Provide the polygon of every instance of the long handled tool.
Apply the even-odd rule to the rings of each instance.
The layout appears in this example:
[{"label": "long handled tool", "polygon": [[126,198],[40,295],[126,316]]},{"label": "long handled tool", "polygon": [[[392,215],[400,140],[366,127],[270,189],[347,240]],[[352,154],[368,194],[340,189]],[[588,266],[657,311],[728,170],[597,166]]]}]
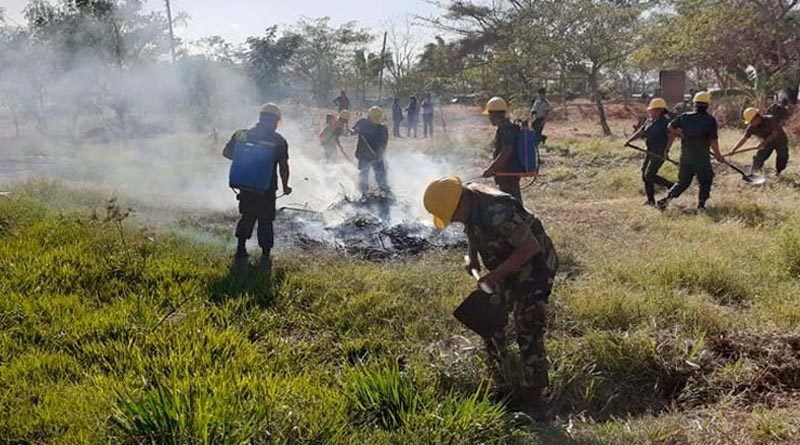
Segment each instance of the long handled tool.
[{"label": "long handled tool", "polygon": [[[744,181],[752,184],[757,185],[763,184],[767,180],[762,176],[758,175],[748,174],[739,167],[730,163],[726,159],[726,161],[722,163],[728,166],[735,171],[741,175]],[[625,144],[629,147],[634,149],[638,151],[644,152],[659,158],[663,159],[672,163],[675,165],[679,165],[678,163],[664,156],[653,153],[632,145],[633,144]],[[741,151],[737,153],[741,153]]]},{"label": "long handled tool", "polygon": [[675,165],[680,165],[675,161],[671,159],[666,156],[655,153],[644,149],[629,143],[626,146],[640,152],[645,153],[651,156],[658,157],[656,158],[662,159]]},{"label": "long handled tool", "polygon": [[351,157],[345,152],[341,144],[337,144],[338,146],[338,148],[343,157],[350,163],[354,165],[355,165],[355,163]]},{"label": "long handled tool", "polygon": [[744,181],[755,185],[759,185],[766,182],[766,178],[760,175],[752,174],[748,174],[743,170],[739,167],[727,161],[723,163],[741,175]]},{"label": "long handled tool", "polygon": [[757,147],[752,147],[745,149],[736,151],[732,151],[724,155],[726,158],[735,155],[748,152],[755,151],[760,149],[760,147],[756,146]]}]

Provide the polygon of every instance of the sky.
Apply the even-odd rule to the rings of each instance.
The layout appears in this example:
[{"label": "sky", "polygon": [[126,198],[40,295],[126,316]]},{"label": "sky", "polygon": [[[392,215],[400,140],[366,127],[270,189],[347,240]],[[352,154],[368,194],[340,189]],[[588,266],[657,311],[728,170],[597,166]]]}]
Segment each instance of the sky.
[{"label": "sky", "polygon": [[[382,30],[387,19],[401,20],[412,15],[431,16],[438,11],[425,0],[222,0],[171,0],[174,13],[183,11],[189,14],[190,19],[187,25],[176,29],[176,33],[179,37],[190,40],[210,35],[219,35],[232,42],[239,43],[249,36],[261,35],[267,27],[277,24],[292,24],[302,17],[319,17],[328,16],[335,25],[353,20],[359,22],[361,26],[378,30]],[[23,23],[21,12],[29,0],[0,0],[0,7],[5,8],[8,15],[14,22]],[[164,0],[146,0],[147,7],[152,9],[163,8]],[[434,33],[427,29],[418,29],[420,34],[432,37]]]}]

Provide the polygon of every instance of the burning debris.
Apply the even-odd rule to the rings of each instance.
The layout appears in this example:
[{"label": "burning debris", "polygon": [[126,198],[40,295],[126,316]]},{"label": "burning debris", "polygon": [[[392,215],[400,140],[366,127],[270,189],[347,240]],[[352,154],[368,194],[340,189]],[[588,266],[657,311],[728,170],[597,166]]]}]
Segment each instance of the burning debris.
[{"label": "burning debris", "polygon": [[[407,216],[413,213],[407,203],[399,202],[394,195],[387,193],[372,193],[356,200],[346,196],[329,206],[325,212],[317,212],[302,206],[298,207],[292,206],[281,207],[276,222],[276,245],[285,248],[298,248],[310,250],[324,248],[331,248],[343,250],[348,254],[372,260],[377,260],[400,256],[417,255],[431,250],[466,246],[462,233],[452,229],[440,232]],[[394,223],[397,219],[402,222]]]}]

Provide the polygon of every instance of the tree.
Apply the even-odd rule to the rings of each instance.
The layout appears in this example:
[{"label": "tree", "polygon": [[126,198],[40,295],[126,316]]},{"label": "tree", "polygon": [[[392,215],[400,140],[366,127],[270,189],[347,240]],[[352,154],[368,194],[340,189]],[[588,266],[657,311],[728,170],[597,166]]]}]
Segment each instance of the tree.
[{"label": "tree", "polygon": [[416,91],[420,91],[426,87],[422,80],[422,76],[418,75],[417,64],[421,50],[414,32],[410,20],[406,19],[400,24],[393,20],[385,22],[385,26],[387,34],[388,57],[390,58],[386,66],[390,77],[389,87],[396,97],[412,95]]},{"label": "tree", "polygon": [[285,83],[285,71],[296,52],[301,42],[301,36],[294,34],[287,34],[281,37],[277,37],[278,30],[277,25],[267,28],[265,35],[261,37],[251,37],[246,40],[246,48],[244,52],[244,64],[246,72],[259,90],[263,99],[276,96],[281,88]]},{"label": "tree", "polygon": [[384,54],[383,60],[380,54],[368,53],[363,49],[359,49],[355,51],[353,63],[354,62],[356,77],[361,95],[362,103],[366,104],[366,94],[368,87],[375,84],[378,80],[382,70],[385,67],[391,67],[392,63],[391,54]]},{"label": "tree", "polygon": [[[599,115],[599,120],[604,134],[610,134],[602,101],[601,83],[605,74],[623,64],[636,46],[640,17],[651,3],[647,1],[571,0],[498,0],[489,5],[463,0],[451,0],[445,4],[440,4],[446,11],[440,17],[428,20],[432,25],[461,36],[450,53],[464,63],[464,70],[470,82],[493,95],[500,94],[517,101],[529,99],[537,87],[545,83],[548,78],[578,74],[584,78]],[[435,53],[444,48],[427,46],[424,57],[443,59]]]},{"label": "tree", "polygon": [[131,108],[131,98],[126,87],[130,80],[128,69],[144,62],[154,62],[169,53],[170,45],[167,20],[160,12],[144,12],[142,0],[61,0],[55,5],[42,0],[32,0],[24,10],[32,39],[51,50],[59,56],[48,59],[57,65],[53,68],[63,73],[80,71],[84,76],[81,83],[71,88],[77,100],[85,101],[87,96],[91,97],[98,108],[108,108],[115,114],[117,130],[123,135],[127,135],[127,117]]},{"label": "tree", "polygon": [[788,90],[790,99],[796,100],[800,74],[800,16],[797,0],[677,0],[672,2],[671,12],[661,13],[652,18],[651,31],[644,34],[644,43],[634,56],[636,63],[645,68],[667,68],[709,71],[721,88],[752,88],[762,97],[777,89]]},{"label": "tree", "polygon": [[550,10],[553,14],[543,25],[550,25],[549,29],[554,48],[560,50],[553,56],[563,66],[571,66],[586,77],[593,102],[596,106],[603,135],[610,135],[611,131],[607,121],[602,101],[601,83],[604,72],[616,69],[623,64],[636,47],[639,33],[639,19],[646,4],[633,2],[617,3],[600,0],[585,1],[579,0],[564,0],[556,2]]},{"label": "tree", "polygon": [[346,23],[337,28],[329,26],[329,17],[310,20],[304,19],[297,24],[295,31],[287,35],[295,39],[298,44],[288,66],[291,74],[306,84],[311,92],[312,98],[319,106],[328,105],[330,101],[330,94],[335,88],[338,82],[345,83],[356,74],[352,67],[352,58],[346,55],[354,53],[356,49],[363,48],[372,40],[372,36],[364,30],[356,27],[354,22]]}]

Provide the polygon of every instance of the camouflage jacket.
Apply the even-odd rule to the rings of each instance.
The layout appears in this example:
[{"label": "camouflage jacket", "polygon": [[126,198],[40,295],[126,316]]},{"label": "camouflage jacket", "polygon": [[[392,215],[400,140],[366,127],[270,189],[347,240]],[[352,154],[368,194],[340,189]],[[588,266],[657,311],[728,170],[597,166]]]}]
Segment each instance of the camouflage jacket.
[{"label": "camouflage jacket", "polygon": [[465,225],[465,231],[471,251],[477,251],[485,267],[490,270],[497,268],[520,246],[534,236],[543,251],[522,267],[518,273],[508,278],[505,288],[513,288],[528,280],[532,274],[545,274],[550,286],[558,266],[558,258],[552,242],[546,233],[540,221],[519,202],[511,196],[481,184],[468,184],[466,192],[471,196],[471,209],[469,221]]}]

